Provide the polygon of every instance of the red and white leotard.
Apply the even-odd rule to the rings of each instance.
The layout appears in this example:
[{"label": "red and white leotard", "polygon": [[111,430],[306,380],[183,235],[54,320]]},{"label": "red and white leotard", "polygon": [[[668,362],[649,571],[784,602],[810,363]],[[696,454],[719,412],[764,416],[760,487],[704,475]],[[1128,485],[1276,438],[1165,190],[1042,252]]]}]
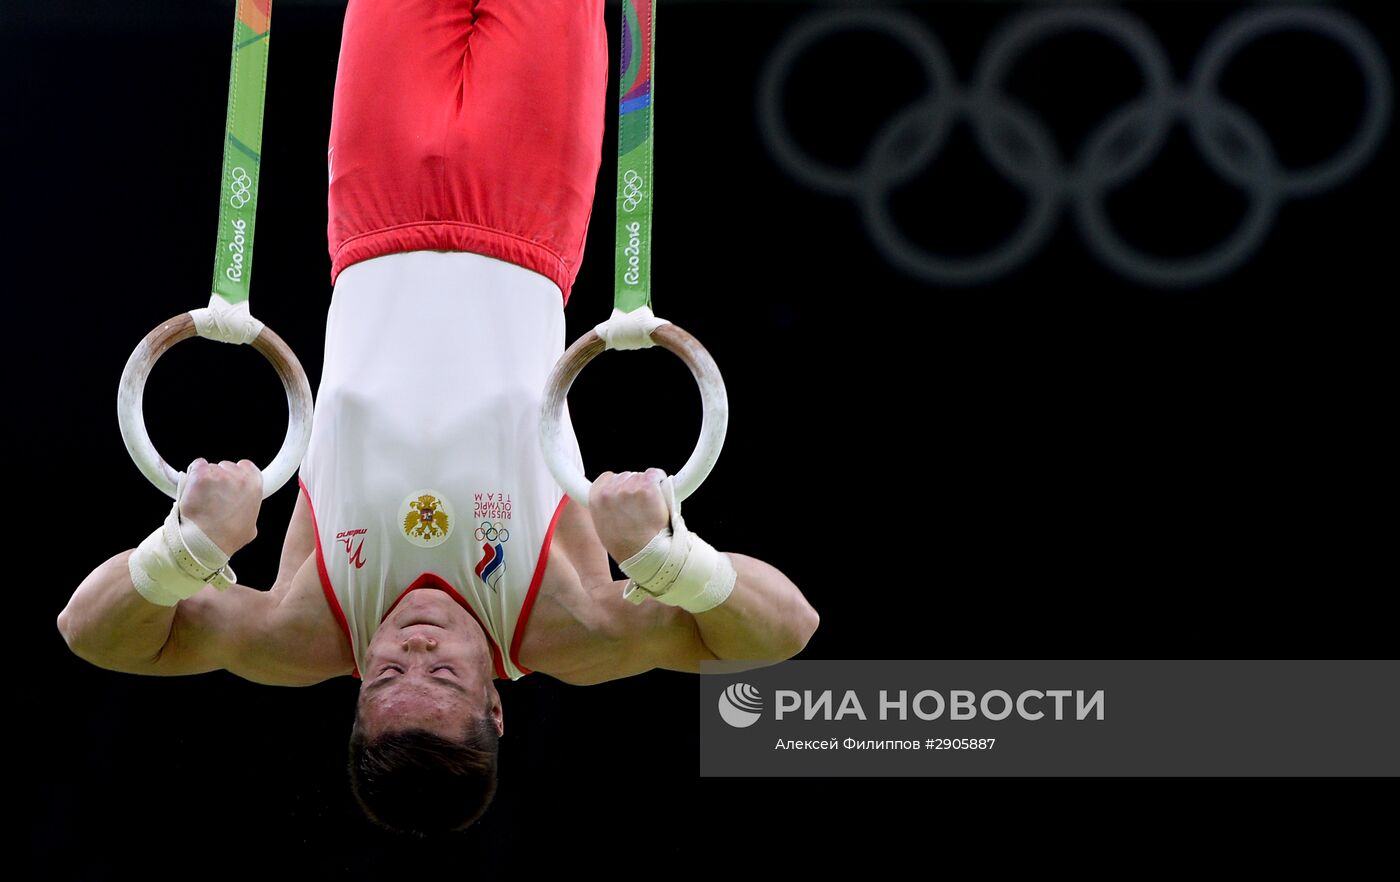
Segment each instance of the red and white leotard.
[{"label": "red and white leotard", "polygon": [[539,409],[547,376],[564,349],[564,307],[579,268],[601,160],[608,67],[602,0],[348,0],[336,85],[329,148],[328,236],[334,291],[327,319],[325,360],[300,484],[312,507],[322,588],[354,651],[357,676],[373,632],[406,591],[425,586],[446,590],[478,620],[491,642],[497,677],[514,679],[529,673],[516,655],[544,573],[554,527],[566,498],[544,463],[538,439]]},{"label": "red and white leotard", "polygon": [[[318,390],[310,443],[300,469],[301,485],[311,504],[323,590],[353,649],[357,675],[376,628],[405,592],[427,586],[446,591],[475,617],[489,638],[498,678],[516,679],[529,672],[517,658],[525,626],[543,578],[555,524],[568,499],[545,465],[538,438],[540,405],[548,375],[564,349],[564,315],[558,288],[544,276],[494,258],[463,252],[415,251],[378,257],[352,265],[340,274],[328,313],[324,367]],[[584,468],[576,441],[569,428],[576,468]]]}]

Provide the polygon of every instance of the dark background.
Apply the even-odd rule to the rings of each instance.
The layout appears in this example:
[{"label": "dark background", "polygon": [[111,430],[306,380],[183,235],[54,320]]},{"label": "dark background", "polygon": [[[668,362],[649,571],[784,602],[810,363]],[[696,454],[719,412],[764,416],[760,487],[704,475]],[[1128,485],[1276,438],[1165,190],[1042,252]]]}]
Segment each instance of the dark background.
[{"label": "dark background", "polygon": [[[1153,286],[1111,270],[1086,248],[1067,209],[1047,246],[1007,274],[962,287],[931,283],[889,263],[849,200],[807,189],[764,145],[756,97],[770,53],[796,23],[840,4],[676,2],[662,2],[654,293],[658,312],[700,336],[725,371],[732,411],[727,448],[710,482],[686,504],[687,522],[718,547],[764,558],[790,575],[823,616],[808,658],[1371,658],[1395,638],[1378,551],[1392,519],[1394,383],[1388,303],[1395,234],[1392,137],[1353,175],[1324,193],[1285,202],[1268,238],[1242,267],[1193,286]],[[6,82],[4,236],[14,452],[8,547],[20,638],[9,732],[30,861],[42,877],[295,871],[355,878],[482,866],[485,878],[540,872],[747,874],[854,856],[870,868],[904,853],[929,871],[959,852],[1006,870],[1011,853],[1031,867],[1118,845],[1137,863],[1185,867],[1186,846],[1248,842],[1258,824],[1274,851],[1349,852],[1380,833],[1343,792],[1284,781],[1251,785],[1248,797],[1193,782],[699,780],[694,676],[663,672],[581,690],[536,675],[500,686],[507,710],[499,795],[482,823],[451,844],[407,844],[373,831],[353,807],[342,766],[357,684],[349,679],[300,690],[258,687],[222,674],[166,681],[104,672],[69,655],[52,622],[90,569],[148,535],[170,505],[130,464],[117,431],[113,397],[127,353],[155,323],[207,301],[227,84],[232,2],[167,2],[7,4],[0,14],[0,50]],[[254,311],[291,344],[317,383],[329,294],[324,163],[343,4],[280,0],[275,5],[253,293]],[[286,423],[279,383],[252,351],[188,343],[163,359],[146,392],[150,432],[168,460],[272,458]],[[1221,90],[1255,116],[1288,168],[1324,161],[1352,137],[1367,99],[1358,67],[1333,41],[1291,33],[1256,42],[1229,68]],[[918,63],[887,38],[855,31],[817,43],[793,70],[783,100],[790,130],[817,159],[853,167],[881,125],[930,87]],[[591,470],[681,466],[699,423],[698,397],[679,362],[655,351],[602,358],[577,383],[570,404]],[[939,158],[892,192],[893,214],[910,241],[948,255],[973,254],[1000,242],[1024,216],[1025,197],[983,157],[964,119]],[[1208,249],[1234,229],[1249,199],[1203,163],[1180,125],[1162,156],[1108,200],[1123,235],[1144,251],[1170,257]],[[1112,41],[1078,34],[1045,43],[1018,61],[1006,91],[1044,117],[1065,157],[1141,83]],[[587,255],[567,312],[571,339],[607,316],[610,304],[615,139],[611,119]],[[897,3],[943,42],[963,83],[992,33],[1036,3]],[[1156,2],[1121,5],[1160,38],[1182,82],[1203,42],[1244,4]],[[242,582],[269,585],[296,490],[292,483],[264,503],[260,538],[236,560]],[[675,428],[645,439],[618,415],[622,405],[654,395]],[[1378,2],[1324,5],[1353,15],[1390,56],[1395,38]],[[618,8],[607,8],[615,54]]]}]

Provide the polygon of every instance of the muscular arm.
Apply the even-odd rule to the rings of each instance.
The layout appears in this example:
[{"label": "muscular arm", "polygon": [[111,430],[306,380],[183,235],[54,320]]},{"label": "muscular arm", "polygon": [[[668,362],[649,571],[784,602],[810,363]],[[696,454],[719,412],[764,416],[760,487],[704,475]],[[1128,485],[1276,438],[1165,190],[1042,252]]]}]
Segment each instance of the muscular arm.
[{"label": "muscular arm", "polygon": [[[198,595],[171,608],[147,602],[134,588],[128,570],[128,559],[135,550],[126,550],[110,558],[95,569],[84,579],[58,618],[58,627],[69,647],[76,655],[100,667],[130,673],[158,673],[159,660],[173,629],[180,606],[197,601]],[[200,593],[213,592],[213,588],[206,588]]]},{"label": "muscular arm", "polygon": [[719,659],[778,661],[792,657],[803,649],[819,624],[819,617],[795,584],[774,567],[760,560],[735,553],[727,553],[738,575],[734,589],[724,603],[710,610],[692,616],[707,649]]},{"label": "muscular arm", "polygon": [[739,578],[725,603],[698,615],[650,600],[635,606],[621,597],[627,581],[598,582],[586,591],[588,615],[584,617],[590,637],[584,650],[550,658],[545,673],[574,685],[590,685],[631,676],[657,668],[698,674],[701,661],[720,659],[750,663],[738,667],[763,667],[799,654],[820,622],[817,614],[790,580],[769,564],[754,558],[729,552]]},{"label": "muscular arm", "polygon": [[[738,575],[730,596],[716,608],[695,614],[650,599],[637,606],[621,598],[626,582],[597,577],[588,592],[592,617],[587,626],[594,638],[587,653],[575,660],[561,659],[547,673],[574,684],[591,684],[641,673],[656,668],[698,673],[701,661],[719,659],[749,662],[756,668],[790,658],[802,651],[819,624],[819,616],[794,583],[771,564],[738,553],[727,553]],[[627,558],[653,534],[658,517],[663,525],[667,516],[663,501],[659,513],[654,507],[661,497],[648,495],[645,485],[628,490],[619,488],[619,477],[605,472],[595,483],[593,502],[583,518],[614,557]],[[588,571],[602,572],[592,565]]]},{"label": "muscular arm", "polygon": [[[58,618],[58,627],[73,653],[99,667],[122,672],[163,676],[189,674],[225,669],[254,682],[303,686],[349,670],[341,642],[323,626],[330,613],[315,606],[324,603],[316,589],[313,535],[306,498],[300,496],[284,544],[279,575],[271,592],[234,584],[224,593],[209,587],[170,608],[147,602],[132,586],[127,561],[133,550],[123,551],[101,564],[82,582]],[[226,533],[207,529],[212,538]],[[232,548],[239,540],[227,539]]]}]

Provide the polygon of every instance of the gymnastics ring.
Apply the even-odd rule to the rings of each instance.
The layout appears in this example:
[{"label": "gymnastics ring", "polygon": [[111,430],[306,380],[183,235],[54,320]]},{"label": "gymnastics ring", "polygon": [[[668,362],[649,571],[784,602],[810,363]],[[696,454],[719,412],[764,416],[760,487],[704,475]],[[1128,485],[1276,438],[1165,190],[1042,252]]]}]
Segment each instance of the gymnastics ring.
[{"label": "gymnastics ring", "polygon": [[[716,362],[693,336],[669,322],[658,327],[650,334],[654,342],[678,356],[689,368],[700,388],[703,410],[701,433],[695,449],[673,481],[677,503],[690,496],[707,478],[719,456],[727,429],[728,407],[726,390]],[[546,385],[540,427],[541,442],[547,465],[557,481],[571,498],[587,507],[592,483],[583,472],[575,468],[563,442],[562,423],[565,400],[572,383],[587,364],[607,347],[595,330],[589,330],[567,350],[556,365]]]},{"label": "gymnastics ring", "polygon": [[[145,384],[156,361],[175,344],[199,334],[191,313],[185,312],[158,326],[145,337],[132,353],[124,369],[118,393],[118,417],[123,439],[132,458],[140,470],[157,488],[174,500],[182,473],[175,470],[157,452],[146,430],[142,405]],[[309,382],[301,365],[287,344],[265,325],[251,345],[273,364],[286,390],[289,414],[287,435],[276,457],[262,473],[264,498],[269,497],[298,470],[310,439],[313,400]]]}]

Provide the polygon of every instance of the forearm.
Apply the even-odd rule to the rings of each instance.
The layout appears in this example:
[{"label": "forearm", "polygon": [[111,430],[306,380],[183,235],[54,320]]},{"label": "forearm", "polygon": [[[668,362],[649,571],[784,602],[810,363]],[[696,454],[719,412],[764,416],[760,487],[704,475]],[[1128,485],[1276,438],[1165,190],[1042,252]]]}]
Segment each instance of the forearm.
[{"label": "forearm", "polygon": [[158,657],[170,634],[177,608],[155,605],[141,596],[132,583],[128,567],[128,559],[135,549],[118,554],[97,567],[80,585],[58,618],[58,627],[69,647],[78,656],[101,667],[117,670],[126,670],[149,663]]},{"label": "forearm", "polygon": [[718,607],[693,615],[706,647],[720,659],[777,661],[793,657],[804,648],[819,622],[818,615],[794,583],[774,567],[760,560],[735,553],[726,553],[737,572],[737,580],[729,596]]}]

